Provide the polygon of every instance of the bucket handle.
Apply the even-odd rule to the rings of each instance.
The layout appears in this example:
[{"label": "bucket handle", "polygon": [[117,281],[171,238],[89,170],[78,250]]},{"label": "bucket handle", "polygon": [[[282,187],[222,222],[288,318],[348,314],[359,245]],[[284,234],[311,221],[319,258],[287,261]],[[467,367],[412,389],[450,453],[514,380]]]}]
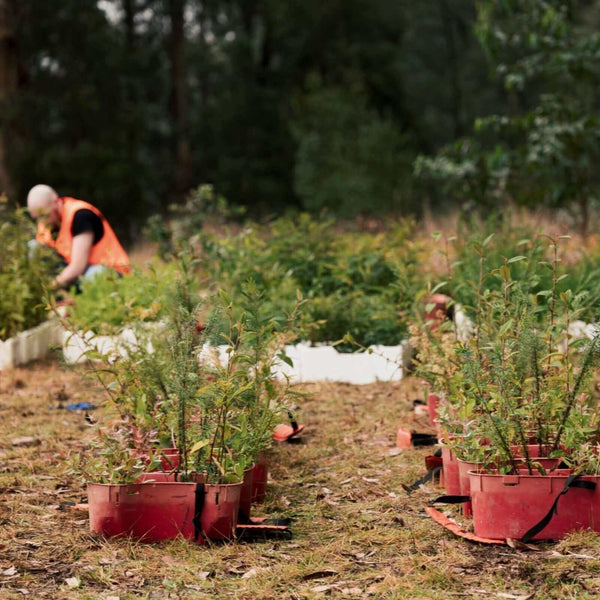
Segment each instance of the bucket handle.
[{"label": "bucket handle", "polygon": [[[439,466],[429,471],[421,478],[409,486],[402,484],[402,486],[408,495],[409,495],[414,491],[424,484],[431,480],[443,467]],[[433,456],[439,458],[442,456],[441,449],[437,449]]]},{"label": "bucket handle", "polygon": [[405,491],[409,495],[414,491],[424,484],[431,480],[443,467],[439,466],[429,471],[422,477],[409,486],[402,484]]},{"label": "bucket handle", "polygon": [[564,488],[555,499],[550,509],[543,519],[542,519],[525,533],[521,539],[522,542],[527,543],[533,539],[538,534],[549,524],[555,514],[558,514],[557,508],[560,497],[568,492],[569,488],[575,488],[586,489],[592,491],[596,489],[596,483],[591,481],[579,480],[580,474],[575,475],[570,475],[566,480]]}]

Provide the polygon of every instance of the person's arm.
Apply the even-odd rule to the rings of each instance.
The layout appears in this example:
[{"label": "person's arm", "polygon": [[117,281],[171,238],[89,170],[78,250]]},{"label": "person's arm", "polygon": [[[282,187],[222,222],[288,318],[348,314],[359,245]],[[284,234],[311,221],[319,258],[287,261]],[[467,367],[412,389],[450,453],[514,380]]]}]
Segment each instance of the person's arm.
[{"label": "person's arm", "polygon": [[94,239],[94,235],[92,231],[88,231],[74,236],[71,251],[71,263],[60,272],[53,282],[53,287],[66,287],[84,273],[87,267],[90,254]]}]

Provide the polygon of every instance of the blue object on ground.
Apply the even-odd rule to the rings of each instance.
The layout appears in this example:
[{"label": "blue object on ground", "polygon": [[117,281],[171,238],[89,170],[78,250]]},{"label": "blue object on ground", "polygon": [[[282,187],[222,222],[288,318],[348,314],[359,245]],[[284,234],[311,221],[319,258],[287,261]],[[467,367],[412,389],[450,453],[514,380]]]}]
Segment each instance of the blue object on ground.
[{"label": "blue object on ground", "polygon": [[92,410],[97,408],[96,406],[90,403],[86,402],[81,402],[79,403],[67,403],[64,407],[64,409],[72,411],[85,410]]}]

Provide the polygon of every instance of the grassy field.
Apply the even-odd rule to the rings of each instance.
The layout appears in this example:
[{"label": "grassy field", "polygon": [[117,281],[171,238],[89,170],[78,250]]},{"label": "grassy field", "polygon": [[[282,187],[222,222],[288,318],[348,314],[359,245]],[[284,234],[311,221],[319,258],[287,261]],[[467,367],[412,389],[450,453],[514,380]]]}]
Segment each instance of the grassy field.
[{"label": "grassy field", "polygon": [[407,497],[402,487],[424,473],[424,457],[432,448],[397,451],[394,437],[399,426],[427,432],[426,418],[413,416],[411,399],[422,396],[419,382],[409,377],[401,382],[356,386],[341,384],[313,384],[302,386],[312,396],[300,407],[301,422],[308,424],[302,444],[286,444],[273,449],[270,487],[266,505],[257,507],[255,514],[292,517],[293,539],[264,540],[199,547],[180,541],[158,545],[148,545],[127,540],[105,540],[89,534],[87,514],[67,507],[86,500],[84,484],[68,471],[73,457],[84,451],[96,428],[80,413],[58,408],[68,402],[90,402],[100,407],[91,413],[98,422],[108,418],[102,391],[82,376],[52,360],[0,374],[0,599],[107,600],[216,598],[263,599],[362,598],[409,599],[486,598],[540,599],[600,598],[600,540],[594,533],[577,533],[557,544],[540,544],[533,550],[478,545],[453,536],[427,517],[422,509],[440,490],[433,484]]}]

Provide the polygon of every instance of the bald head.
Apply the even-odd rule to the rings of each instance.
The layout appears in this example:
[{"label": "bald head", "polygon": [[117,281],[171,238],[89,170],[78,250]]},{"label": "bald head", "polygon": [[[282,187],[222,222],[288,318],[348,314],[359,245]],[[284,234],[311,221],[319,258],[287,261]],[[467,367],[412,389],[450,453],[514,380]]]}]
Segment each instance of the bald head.
[{"label": "bald head", "polygon": [[38,184],[29,191],[27,198],[27,207],[29,212],[34,219],[40,220],[49,226],[56,226],[60,224],[61,208],[62,208],[59,197],[55,190],[49,186],[42,184]]},{"label": "bald head", "polygon": [[29,192],[27,198],[27,207],[30,212],[35,212],[42,210],[49,209],[54,199],[58,198],[58,195],[54,189],[49,186],[42,184],[40,184],[33,187]]}]

